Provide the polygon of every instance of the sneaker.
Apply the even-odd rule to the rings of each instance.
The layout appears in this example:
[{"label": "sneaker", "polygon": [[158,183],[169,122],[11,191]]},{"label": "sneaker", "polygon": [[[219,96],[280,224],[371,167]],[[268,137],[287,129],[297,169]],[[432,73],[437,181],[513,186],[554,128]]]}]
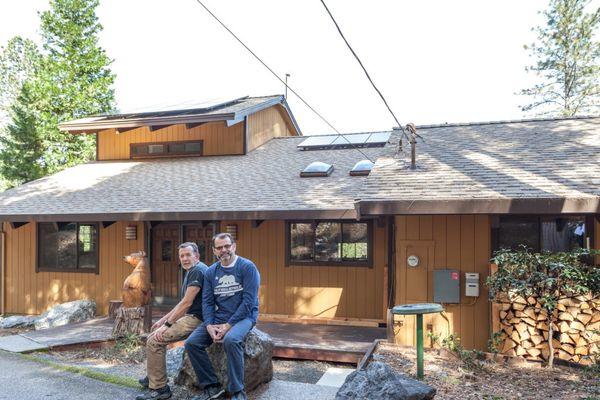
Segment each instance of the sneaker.
[{"label": "sneaker", "polygon": [[231,398],[231,400],[247,400],[247,397],[244,391],[243,390],[236,392]]},{"label": "sneaker", "polygon": [[167,399],[171,398],[172,394],[172,393],[169,386],[165,386],[165,387],[149,391],[149,392],[138,395],[135,399],[138,400],[154,400]]},{"label": "sneaker", "polygon": [[147,375],[146,377],[139,379],[138,382],[144,389],[148,389],[149,387],[149,379]]},{"label": "sneaker", "polygon": [[212,400],[220,398],[225,392],[224,388],[219,384],[217,385],[213,385],[205,387],[203,391],[197,396],[193,397],[192,400]]}]

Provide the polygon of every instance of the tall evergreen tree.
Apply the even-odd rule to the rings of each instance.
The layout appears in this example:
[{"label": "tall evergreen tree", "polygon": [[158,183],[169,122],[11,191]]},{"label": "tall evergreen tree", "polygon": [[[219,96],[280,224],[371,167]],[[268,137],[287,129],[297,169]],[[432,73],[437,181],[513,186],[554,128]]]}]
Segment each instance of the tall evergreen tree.
[{"label": "tall evergreen tree", "polygon": [[600,8],[586,12],[591,0],[551,0],[549,7],[543,14],[546,18],[546,25],[537,27],[538,42],[528,47],[536,60],[535,64],[526,69],[534,72],[540,81],[533,87],[524,90],[520,93],[533,97],[533,102],[521,108],[525,111],[535,110],[539,115],[570,116],[589,113],[597,115],[600,110],[600,43],[597,30],[600,24]]},{"label": "tall evergreen tree", "polygon": [[[102,28],[95,13],[99,0],[50,0],[50,10],[41,13],[41,30],[43,46],[43,59],[37,72],[23,86],[22,91],[11,108],[13,120],[2,143],[5,151],[0,156],[3,162],[2,171],[5,178],[19,184],[94,158],[95,138],[88,135],[74,135],[62,132],[57,128],[60,122],[88,115],[108,112],[114,109],[114,92],[111,87],[115,78],[109,68],[111,61],[98,43],[98,35]],[[31,142],[30,147],[22,147],[27,141]],[[21,166],[18,172],[15,163]]]}]

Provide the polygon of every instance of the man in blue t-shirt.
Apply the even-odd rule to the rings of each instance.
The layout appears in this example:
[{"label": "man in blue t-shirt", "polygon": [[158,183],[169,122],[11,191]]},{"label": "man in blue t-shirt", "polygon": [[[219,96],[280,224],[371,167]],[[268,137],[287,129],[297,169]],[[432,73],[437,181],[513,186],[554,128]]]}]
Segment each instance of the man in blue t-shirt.
[{"label": "man in blue t-shirt", "polygon": [[260,284],[260,275],[254,263],[235,254],[236,245],[232,236],[226,232],[214,236],[212,241],[214,254],[220,260],[209,267],[204,277],[203,300],[203,313],[204,321],[190,336],[184,344],[200,385],[205,389],[200,395],[193,398],[193,400],[208,400],[220,398],[225,391],[219,382],[205,349],[214,342],[222,343],[227,356],[228,390],[234,400],[242,400],[247,398],[244,389],[244,357],[243,340],[256,323],[258,315],[258,292]]},{"label": "man in blue t-shirt", "polygon": [[136,400],[169,399],[172,393],[167,383],[166,360],[166,346],[170,343],[185,339],[203,321],[202,308],[202,289],[205,273],[208,268],[205,264],[199,261],[199,250],[195,242],[185,242],[178,247],[180,264],[185,271],[185,275],[180,294],[181,300],[173,309],[152,326],[151,332],[146,341],[147,355],[147,376],[139,381],[142,386],[149,388],[149,392],[143,393],[136,397]]}]

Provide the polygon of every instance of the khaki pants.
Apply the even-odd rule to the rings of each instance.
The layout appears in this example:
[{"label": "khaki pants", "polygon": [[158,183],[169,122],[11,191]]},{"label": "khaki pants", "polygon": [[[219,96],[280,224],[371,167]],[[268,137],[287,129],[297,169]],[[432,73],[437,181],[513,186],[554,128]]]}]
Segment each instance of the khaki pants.
[{"label": "khaki pants", "polygon": [[149,380],[149,389],[158,389],[167,385],[166,360],[166,346],[170,343],[182,340],[188,337],[202,321],[193,315],[185,315],[178,320],[169,328],[167,328],[163,334],[163,341],[158,341],[153,335],[148,339],[146,344],[147,356],[147,372]]}]

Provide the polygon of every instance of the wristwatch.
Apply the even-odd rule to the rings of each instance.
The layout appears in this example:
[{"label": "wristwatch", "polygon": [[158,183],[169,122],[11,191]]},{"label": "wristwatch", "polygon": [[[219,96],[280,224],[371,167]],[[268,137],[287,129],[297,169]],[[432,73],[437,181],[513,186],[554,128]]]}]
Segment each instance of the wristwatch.
[{"label": "wristwatch", "polygon": [[169,328],[172,327],[172,322],[171,324],[168,320],[163,324]]}]

